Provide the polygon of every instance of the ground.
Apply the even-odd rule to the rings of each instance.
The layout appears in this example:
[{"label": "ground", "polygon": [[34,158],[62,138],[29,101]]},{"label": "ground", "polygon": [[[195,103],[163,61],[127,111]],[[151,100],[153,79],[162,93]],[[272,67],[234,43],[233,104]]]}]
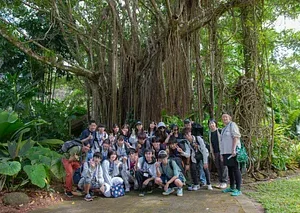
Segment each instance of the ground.
[{"label": "ground", "polygon": [[[128,212],[132,213],[139,212],[164,212],[168,211],[175,212],[195,212],[220,213],[225,212],[241,213],[245,212],[247,213],[264,212],[263,208],[258,203],[244,195],[235,197],[223,193],[218,189],[214,189],[213,191],[209,191],[205,188],[195,192],[191,192],[184,190],[184,197],[177,197],[175,193],[169,196],[163,196],[161,193],[161,189],[156,189],[153,194],[147,195],[144,198],[138,197],[137,192],[131,192],[125,196],[120,198],[104,198],[100,196],[96,197],[92,202],[87,202],[83,200],[83,197],[78,196],[74,196],[74,198],[68,198],[63,194],[62,183],[58,183],[52,187],[50,192],[33,189],[28,189],[24,191],[31,199],[29,204],[14,207],[10,206],[4,206],[2,202],[2,197],[4,193],[0,193],[0,212],[15,213],[33,212],[37,213],[56,212],[72,213],[77,212],[99,212],[99,208],[101,207],[101,212],[105,213],[114,212]],[[260,184],[253,179],[244,175],[242,188],[243,192],[252,191],[252,184]],[[299,174],[299,172],[291,172],[287,175]]]}]

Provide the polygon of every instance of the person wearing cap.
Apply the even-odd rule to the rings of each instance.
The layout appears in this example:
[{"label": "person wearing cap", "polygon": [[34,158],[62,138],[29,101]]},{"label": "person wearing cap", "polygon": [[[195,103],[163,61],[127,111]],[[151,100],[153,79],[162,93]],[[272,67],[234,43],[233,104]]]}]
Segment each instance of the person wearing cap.
[{"label": "person wearing cap", "polygon": [[225,112],[222,116],[222,121],[225,126],[222,130],[221,134],[220,153],[222,155],[221,160],[223,160],[224,166],[225,164],[228,168],[228,172],[230,183],[230,188],[227,188],[222,191],[226,193],[230,192],[232,196],[238,196],[242,194],[241,189],[241,184],[242,180],[241,176],[241,172],[238,165],[236,153],[236,149],[237,147],[241,147],[240,139],[241,135],[238,127],[236,123],[232,121],[232,119],[230,115],[226,113]]},{"label": "person wearing cap", "polygon": [[177,164],[174,160],[168,159],[168,155],[166,151],[165,150],[161,150],[158,155],[158,162],[155,164],[156,168],[157,177],[155,179],[155,183],[160,186],[162,186],[164,190],[163,195],[169,195],[174,192],[174,187],[177,187],[177,196],[183,196],[183,183],[185,182],[185,178]]},{"label": "person wearing cap", "polygon": [[135,173],[137,168],[138,156],[136,155],[136,151],[134,148],[130,148],[129,151],[129,156],[127,160],[125,161],[123,161],[123,165],[121,173],[122,178],[124,181],[125,188],[125,192],[129,192],[130,190],[130,183],[133,183],[134,185],[134,189],[138,189],[138,185],[137,181],[135,177]]},{"label": "person wearing cap", "polygon": [[82,176],[78,184],[78,188],[84,191],[86,195],[84,199],[87,201],[92,201],[93,199],[90,193],[90,190],[100,190],[101,193],[104,193],[105,189],[104,184],[103,171],[101,165],[101,159],[102,157],[100,152],[95,152],[97,153],[94,153],[93,157],[89,162],[85,162],[83,165]]},{"label": "person wearing cap", "polygon": [[153,153],[152,149],[148,148],[144,150],[144,156],[139,158],[138,162],[137,169],[135,176],[137,180],[138,184],[139,194],[141,197],[145,196],[145,191],[147,191],[147,193],[152,193],[152,189],[154,185],[154,181],[156,176],[156,166],[155,168],[156,159],[153,155]]},{"label": "person wearing cap", "polygon": [[223,189],[227,188],[228,172],[227,166],[224,166],[223,161],[221,161],[220,149],[221,133],[221,129],[218,129],[217,127],[217,123],[214,119],[210,119],[208,123],[209,128],[208,139],[209,137],[210,150],[212,158],[217,169],[219,182],[217,186],[215,187]]},{"label": "person wearing cap", "polygon": [[166,146],[169,138],[168,137],[168,133],[166,131],[166,126],[164,122],[159,122],[157,126],[157,130],[155,134],[155,136],[160,138],[164,149],[166,149]]}]

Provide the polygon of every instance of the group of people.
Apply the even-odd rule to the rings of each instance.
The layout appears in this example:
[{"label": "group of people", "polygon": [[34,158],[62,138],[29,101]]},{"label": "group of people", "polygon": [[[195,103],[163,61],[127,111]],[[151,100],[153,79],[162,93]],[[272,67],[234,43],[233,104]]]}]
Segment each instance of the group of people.
[{"label": "group of people", "polygon": [[[177,196],[183,196],[183,188],[186,184],[189,191],[195,191],[200,189],[201,185],[206,185],[208,190],[212,190],[208,161],[210,153],[218,172],[219,182],[216,187],[223,189],[223,192],[229,192],[234,196],[240,195],[241,175],[236,158],[236,149],[240,144],[240,134],[238,126],[231,119],[230,115],[223,113],[222,118],[224,129],[218,129],[217,122],[212,119],[208,123],[210,131],[209,134],[209,146],[203,141],[203,128],[198,124],[193,125],[191,120],[185,118],[183,130],[179,131],[179,126],[175,124],[170,125],[168,129],[162,121],[157,124],[153,121],[150,123],[149,127],[145,132],[142,122],[138,121],[135,125],[134,129],[130,130],[129,125],[125,124],[120,129],[118,125],[114,124],[111,132],[106,131],[105,125],[101,124],[97,125],[95,121],[90,121],[88,128],[83,131],[80,137],[81,144],[72,147],[64,153],[62,160],[66,173],[65,187],[67,196],[72,197],[73,178],[73,174],[76,169],[81,168],[81,178],[76,188],[85,194],[85,200],[90,201],[93,199],[92,193],[97,192],[102,194],[106,197],[111,197],[111,188],[116,185],[120,184],[125,186],[125,193],[133,189],[139,191],[139,196],[145,196],[146,193],[151,193],[154,187],[157,186],[163,190],[162,195],[169,195],[176,191]],[[226,188],[229,175],[230,187]]]}]

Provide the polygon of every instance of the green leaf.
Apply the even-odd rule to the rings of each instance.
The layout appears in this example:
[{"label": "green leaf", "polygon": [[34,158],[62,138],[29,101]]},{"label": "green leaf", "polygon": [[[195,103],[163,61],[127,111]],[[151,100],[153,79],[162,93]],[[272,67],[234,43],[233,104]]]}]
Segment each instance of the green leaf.
[{"label": "green leaf", "polygon": [[46,139],[39,142],[41,145],[61,145],[65,142],[64,141],[57,139]]},{"label": "green leaf", "polygon": [[12,176],[18,174],[21,169],[21,164],[19,162],[15,161],[1,161],[0,164],[0,174],[2,174]]},{"label": "green leaf", "polygon": [[45,181],[46,179],[46,172],[44,166],[40,164],[41,165],[28,165],[24,166],[23,170],[24,170],[31,181],[31,183],[41,188],[45,187],[46,183]]}]

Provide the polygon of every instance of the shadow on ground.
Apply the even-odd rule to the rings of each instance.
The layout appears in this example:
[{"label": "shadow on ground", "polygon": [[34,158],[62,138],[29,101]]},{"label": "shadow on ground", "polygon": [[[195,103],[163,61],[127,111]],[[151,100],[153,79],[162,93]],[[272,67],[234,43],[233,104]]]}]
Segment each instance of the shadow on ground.
[{"label": "shadow on ground", "polygon": [[62,204],[51,206],[45,209],[39,209],[31,212],[38,213],[56,212],[71,213],[90,212],[113,213],[117,212],[128,213],[167,213],[165,212],[179,213],[183,212],[190,213],[198,212],[213,213],[260,213],[264,212],[260,205],[251,200],[244,195],[237,197],[233,197],[228,194],[223,193],[217,189],[210,191],[203,189],[194,192],[184,191],[184,197],[177,197],[175,193],[168,196],[163,196],[160,189],[156,189],[152,194],[148,194],[144,197],[138,197],[138,192],[131,192],[120,198],[112,198],[96,197],[93,201],[89,202],[84,201],[82,197],[75,197],[64,201]]}]

